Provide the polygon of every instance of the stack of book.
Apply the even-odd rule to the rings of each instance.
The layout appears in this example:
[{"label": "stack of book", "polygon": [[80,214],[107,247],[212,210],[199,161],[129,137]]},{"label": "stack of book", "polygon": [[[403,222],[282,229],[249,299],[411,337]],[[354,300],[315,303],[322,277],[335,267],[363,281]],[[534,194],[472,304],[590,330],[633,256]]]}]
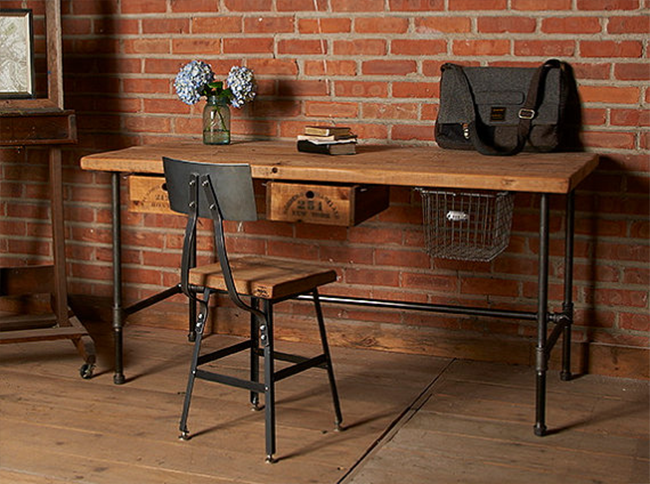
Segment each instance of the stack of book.
[{"label": "stack of book", "polygon": [[297,147],[298,151],[314,153],[320,153],[333,155],[348,154],[356,154],[356,148],[357,136],[352,133],[350,127],[338,126],[306,126],[303,135],[298,135],[297,140]]}]

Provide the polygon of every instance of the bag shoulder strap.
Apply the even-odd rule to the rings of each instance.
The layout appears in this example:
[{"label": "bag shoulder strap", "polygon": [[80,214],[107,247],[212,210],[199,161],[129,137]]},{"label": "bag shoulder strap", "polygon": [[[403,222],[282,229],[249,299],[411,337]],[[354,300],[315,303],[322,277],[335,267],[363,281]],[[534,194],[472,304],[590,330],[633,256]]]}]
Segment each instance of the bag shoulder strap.
[{"label": "bag shoulder strap", "polygon": [[470,84],[462,66],[455,64],[447,63],[442,66],[442,71],[451,73],[461,90],[460,101],[468,120],[469,137],[475,148],[481,154],[493,156],[497,155],[502,156],[514,155],[522,151],[528,138],[532,125],[532,121],[536,116],[540,101],[545,78],[549,70],[553,68],[561,68],[562,62],[556,59],[550,59],[537,68],[531,79],[526,99],[518,114],[519,120],[517,131],[517,143],[513,148],[501,150],[486,143],[481,139],[477,125],[480,121]]}]

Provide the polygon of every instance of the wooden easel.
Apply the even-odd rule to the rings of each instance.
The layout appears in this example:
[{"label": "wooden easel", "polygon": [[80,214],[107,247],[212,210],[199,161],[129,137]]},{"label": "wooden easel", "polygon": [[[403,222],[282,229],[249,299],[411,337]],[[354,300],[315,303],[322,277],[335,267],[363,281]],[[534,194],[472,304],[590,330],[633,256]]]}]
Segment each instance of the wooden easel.
[{"label": "wooden easel", "polygon": [[0,146],[42,146],[49,150],[50,193],[53,248],[53,265],[32,266],[12,268],[0,268],[0,296],[20,296],[39,293],[49,293],[51,297],[52,314],[40,315],[23,315],[0,318],[0,344],[48,340],[71,339],[84,361],[79,373],[84,378],[91,378],[96,360],[94,344],[87,331],[68,308],[67,297],[65,259],[65,245],[61,157],[60,145],[75,143],[77,139],[75,112],[63,109],[62,64],[60,0],[46,0],[47,63],[48,71],[48,97],[32,99],[10,99],[0,100]]}]

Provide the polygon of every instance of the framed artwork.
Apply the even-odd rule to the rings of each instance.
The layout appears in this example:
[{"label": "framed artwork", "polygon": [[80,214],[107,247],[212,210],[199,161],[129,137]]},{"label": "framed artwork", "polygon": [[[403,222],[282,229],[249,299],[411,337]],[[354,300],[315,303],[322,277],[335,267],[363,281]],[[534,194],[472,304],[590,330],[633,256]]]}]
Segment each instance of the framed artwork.
[{"label": "framed artwork", "polygon": [[0,9],[0,98],[10,99],[15,98],[34,98],[34,72],[33,43],[32,10],[28,9]]}]

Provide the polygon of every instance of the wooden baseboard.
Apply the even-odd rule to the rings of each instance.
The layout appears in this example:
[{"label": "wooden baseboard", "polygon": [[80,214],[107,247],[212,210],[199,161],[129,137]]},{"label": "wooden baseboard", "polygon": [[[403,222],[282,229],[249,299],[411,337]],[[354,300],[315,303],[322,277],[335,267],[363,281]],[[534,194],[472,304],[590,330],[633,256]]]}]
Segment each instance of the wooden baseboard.
[{"label": "wooden baseboard", "polygon": [[[428,327],[407,327],[397,324],[377,323],[356,321],[330,320],[328,324],[328,338],[332,346],[363,348],[381,351],[441,356],[481,361],[490,361],[535,366],[535,341],[531,338],[500,336],[478,336]],[[572,371],[573,375],[588,374],[637,379],[650,379],[650,349],[646,348],[610,345],[593,343],[573,343],[572,348]],[[181,304],[164,302],[130,317],[128,323],[188,331],[187,308]],[[314,325],[309,323],[311,316],[290,315],[282,318],[282,325],[276,325],[276,339],[318,343],[318,335]],[[223,334],[245,336],[249,330],[249,319],[243,312],[232,307],[218,307],[212,312],[212,331]],[[83,320],[84,316],[110,320],[110,302],[97,298],[77,297],[73,306],[76,314]],[[550,368],[555,370],[560,368],[561,350],[561,339],[551,355]]]}]

